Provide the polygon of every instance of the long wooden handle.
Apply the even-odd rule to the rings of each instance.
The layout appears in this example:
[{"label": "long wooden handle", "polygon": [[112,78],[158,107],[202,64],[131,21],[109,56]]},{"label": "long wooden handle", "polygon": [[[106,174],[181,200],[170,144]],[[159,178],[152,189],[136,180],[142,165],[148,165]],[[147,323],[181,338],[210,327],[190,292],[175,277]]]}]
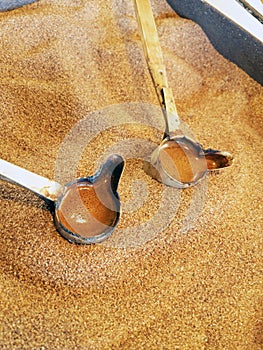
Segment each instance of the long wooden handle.
[{"label": "long wooden handle", "polygon": [[165,64],[164,63],[162,51],[154,18],[150,2],[149,0],[134,0],[135,11],[138,24],[141,34],[144,53],[147,63],[155,88],[160,104],[163,109],[166,122],[166,133],[168,136],[173,132],[179,129],[180,121],[177,111],[172,91],[168,86],[168,82],[167,77]]}]

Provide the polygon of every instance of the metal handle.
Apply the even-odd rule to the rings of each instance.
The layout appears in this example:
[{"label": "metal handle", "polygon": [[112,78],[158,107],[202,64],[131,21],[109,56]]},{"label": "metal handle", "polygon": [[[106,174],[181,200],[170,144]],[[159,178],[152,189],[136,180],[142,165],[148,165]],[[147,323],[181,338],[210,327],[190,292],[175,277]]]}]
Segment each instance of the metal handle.
[{"label": "metal handle", "polygon": [[31,172],[27,170],[8,162],[4,160],[0,159],[0,179],[4,180],[28,189],[31,191],[44,198],[52,201],[56,201],[63,189],[63,186],[56,182]]},{"label": "metal handle", "polygon": [[164,63],[162,51],[154,18],[149,0],[134,0],[136,16],[141,35],[144,53],[147,63],[155,88],[160,104],[163,110],[166,124],[166,134],[169,135],[179,129],[180,121],[177,111],[172,91],[168,86],[166,70]]}]

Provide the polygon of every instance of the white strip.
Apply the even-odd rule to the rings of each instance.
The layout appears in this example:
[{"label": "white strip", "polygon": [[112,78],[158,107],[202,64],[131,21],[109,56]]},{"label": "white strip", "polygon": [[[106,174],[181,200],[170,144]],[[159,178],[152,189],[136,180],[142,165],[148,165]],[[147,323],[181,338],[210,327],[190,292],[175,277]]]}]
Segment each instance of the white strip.
[{"label": "white strip", "polygon": [[0,179],[2,178],[10,182],[26,188],[34,192],[35,193],[54,201],[56,200],[59,193],[62,189],[62,186],[58,183],[41,176],[15,165],[1,159],[0,160]]},{"label": "white strip", "polygon": [[259,12],[263,15],[263,2],[262,4],[261,0],[247,0],[247,2]]},{"label": "white strip", "polygon": [[[253,16],[240,5],[237,1],[233,0],[201,0],[205,3],[209,4],[231,20],[240,26],[259,40],[263,43],[263,25]],[[250,4],[256,8],[251,0]],[[263,10],[259,8],[260,12]],[[258,8],[260,6],[257,6],[257,10]]]}]

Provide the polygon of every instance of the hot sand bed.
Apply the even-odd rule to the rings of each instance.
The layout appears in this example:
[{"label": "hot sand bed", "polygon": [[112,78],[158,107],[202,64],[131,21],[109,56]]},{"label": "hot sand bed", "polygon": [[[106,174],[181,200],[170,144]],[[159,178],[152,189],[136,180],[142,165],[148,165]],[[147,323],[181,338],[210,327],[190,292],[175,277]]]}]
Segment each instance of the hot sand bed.
[{"label": "hot sand bed", "polygon": [[[129,141],[134,153],[128,154],[126,167],[118,190],[124,209],[118,228],[105,244],[93,246],[73,246],[59,236],[54,227],[51,214],[43,201],[27,191],[1,182],[1,275],[1,348],[6,349],[232,349],[262,349],[262,201],[260,189],[262,185],[262,87],[216,52],[198,25],[175,15],[165,2],[155,2],[153,7],[168,70],[169,82],[174,92],[180,116],[204,146],[227,150],[235,156],[234,166],[210,177],[198,187],[180,191],[163,186],[144,173],[142,158],[162,137],[163,123],[155,94],[142,53],[132,2],[56,1],[41,1],[11,12],[0,14],[1,47],[0,58],[1,157],[46,177],[70,177],[75,148],[68,147],[71,139],[68,133],[73,130],[73,137],[89,136],[89,143],[79,137],[84,146],[75,171],[77,176],[91,175],[105,151],[123,147],[123,139]],[[69,156],[63,161],[57,157],[62,155]]]}]

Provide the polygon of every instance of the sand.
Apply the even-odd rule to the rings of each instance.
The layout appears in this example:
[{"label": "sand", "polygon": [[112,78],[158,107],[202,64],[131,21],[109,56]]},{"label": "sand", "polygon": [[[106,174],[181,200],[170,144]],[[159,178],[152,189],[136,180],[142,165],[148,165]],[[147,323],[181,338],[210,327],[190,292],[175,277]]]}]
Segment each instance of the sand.
[{"label": "sand", "polygon": [[143,169],[148,156],[162,138],[164,125],[158,103],[144,59],[132,5],[129,1],[40,0],[35,3],[10,12],[0,13],[0,116],[0,157],[44,176],[61,181],[68,181],[77,176],[92,175],[108,152],[119,152],[126,158],[126,166],[118,190],[124,208],[119,225],[110,238],[101,245],[83,246],[70,244],[59,235],[54,226],[51,213],[45,202],[26,190],[0,181],[1,273],[0,293],[1,316],[0,349],[6,349],[200,349],[262,349],[262,110],[263,88],[244,72],[218,54],[198,25],[175,14],[164,1],[153,1],[153,8],[164,53],[169,82],[174,93],[179,113],[188,128],[204,146],[229,151],[234,155],[234,166],[206,178],[199,186],[181,191],[164,186],[148,176]]}]

